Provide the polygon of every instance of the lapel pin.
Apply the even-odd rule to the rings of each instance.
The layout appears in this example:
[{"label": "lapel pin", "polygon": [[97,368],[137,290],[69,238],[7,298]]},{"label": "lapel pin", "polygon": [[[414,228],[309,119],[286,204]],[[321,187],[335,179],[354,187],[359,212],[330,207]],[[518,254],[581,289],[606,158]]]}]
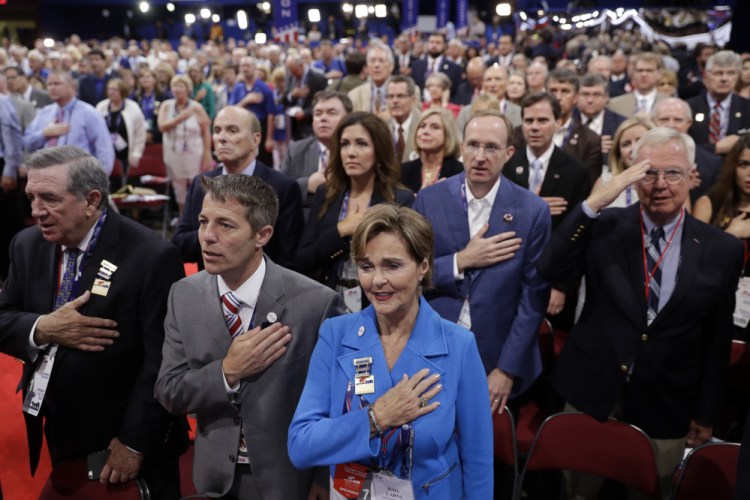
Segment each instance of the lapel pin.
[{"label": "lapel pin", "polygon": [[697,238],[693,238],[693,240],[696,244],[700,244],[700,242]]},{"label": "lapel pin", "polygon": [[739,110],[737,113],[736,111],[735,117],[737,118],[741,118],[742,114]]},{"label": "lapel pin", "polygon": [[518,175],[523,174],[523,166],[517,166],[516,169],[516,174]]},{"label": "lapel pin", "polygon": [[698,122],[703,122],[705,117],[703,113],[697,113],[695,116],[695,121]]},{"label": "lapel pin", "polygon": [[560,177],[560,175],[555,173],[554,175],[553,173],[553,178],[555,179],[559,179]]},{"label": "lapel pin", "polygon": [[276,314],[273,312],[269,312],[266,318],[269,323],[275,323],[277,320],[278,319]]},{"label": "lapel pin", "polygon": [[510,213],[505,213],[503,216],[503,220],[507,223],[508,223],[512,222],[514,218],[512,214]]},{"label": "lapel pin", "polygon": [[357,335],[361,337],[362,336],[363,336],[365,331],[365,327],[364,326],[360,326],[358,330]]}]

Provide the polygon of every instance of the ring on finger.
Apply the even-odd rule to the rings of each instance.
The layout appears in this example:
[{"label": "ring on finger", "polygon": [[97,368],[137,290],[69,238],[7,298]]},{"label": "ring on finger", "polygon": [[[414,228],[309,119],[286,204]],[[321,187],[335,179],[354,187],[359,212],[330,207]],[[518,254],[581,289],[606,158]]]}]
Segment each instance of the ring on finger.
[{"label": "ring on finger", "polygon": [[428,404],[427,400],[422,396],[419,397],[420,403],[420,407],[426,407]]}]

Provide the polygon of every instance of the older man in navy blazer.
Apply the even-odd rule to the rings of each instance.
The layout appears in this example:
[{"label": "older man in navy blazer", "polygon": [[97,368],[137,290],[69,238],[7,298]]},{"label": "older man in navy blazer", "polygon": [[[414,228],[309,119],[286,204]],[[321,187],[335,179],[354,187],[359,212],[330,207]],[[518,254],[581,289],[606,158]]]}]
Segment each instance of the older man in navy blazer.
[{"label": "older man in navy blazer", "polygon": [[435,227],[435,289],[425,292],[430,304],[444,318],[462,325],[474,332],[488,379],[492,411],[502,410],[508,399],[526,391],[542,370],[536,335],[549,301],[549,286],[536,272],[535,263],[549,237],[551,221],[548,205],[537,196],[501,176],[502,168],[515,151],[508,138],[511,125],[505,116],[493,110],[476,113],[467,123],[462,148],[466,172],[420,191],[413,209],[424,215]]}]

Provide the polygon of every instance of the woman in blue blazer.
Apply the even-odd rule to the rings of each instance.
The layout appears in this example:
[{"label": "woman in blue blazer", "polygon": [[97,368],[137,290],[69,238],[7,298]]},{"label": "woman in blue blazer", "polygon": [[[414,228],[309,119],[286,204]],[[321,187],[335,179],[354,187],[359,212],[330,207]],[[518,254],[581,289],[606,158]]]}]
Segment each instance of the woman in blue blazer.
[{"label": "woman in blue blazer", "polygon": [[312,357],[305,387],[289,430],[288,445],[290,458],[296,467],[330,466],[331,499],[355,498],[361,488],[372,488],[371,495],[395,480],[397,488],[412,489],[415,498],[485,500],[493,497],[493,433],[487,380],[472,333],[441,318],[421,297],[422,284],[428,285],[432,270],[434,239],[431,226],[415,211],[387,203],[368,209],[353,236],[352,245],[360,283],[371,304],[364,311],[327,320],[321,328],[318,342]]}]

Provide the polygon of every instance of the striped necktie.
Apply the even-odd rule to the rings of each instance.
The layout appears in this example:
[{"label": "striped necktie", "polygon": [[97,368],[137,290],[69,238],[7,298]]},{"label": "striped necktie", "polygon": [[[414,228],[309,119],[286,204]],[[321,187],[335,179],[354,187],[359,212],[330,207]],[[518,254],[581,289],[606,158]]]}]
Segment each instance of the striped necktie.
[{"label": "striped necktie", "polygon": [[222,302],[222,307],[227,327],[232,338],[243,333],[244,329],[239,315],[239,311],[241,307],[241,302],[232,292],[228,292],[221,296]]},{"label": "striped necktie", "polygon": [[716,102],[714,106],[711,113],[709,124],[709,143],[716,144],[720,140],[721,136],[721,115],[722,107],[720,102]]},{"label": "striped necktie", "polygon": [[660,257],[661,259],[660,240],[666,235],[662,226],[655,226],[650,233],[650,243],[647,249],[647,268],[651,274],[649,282],[648,308],[647,315],[647,324],[650,324],[656,316],[659,310],[659,305],[661,278]]},{"label": "striped necktie", "polygon": [[70,301],[74,281],[76,276],[77,266],[77,258],[80,251],[78,248],[69,248],[64,252],[67,259],[65,265],[55,299],[55,310],[61,307],[65,304]]}]

